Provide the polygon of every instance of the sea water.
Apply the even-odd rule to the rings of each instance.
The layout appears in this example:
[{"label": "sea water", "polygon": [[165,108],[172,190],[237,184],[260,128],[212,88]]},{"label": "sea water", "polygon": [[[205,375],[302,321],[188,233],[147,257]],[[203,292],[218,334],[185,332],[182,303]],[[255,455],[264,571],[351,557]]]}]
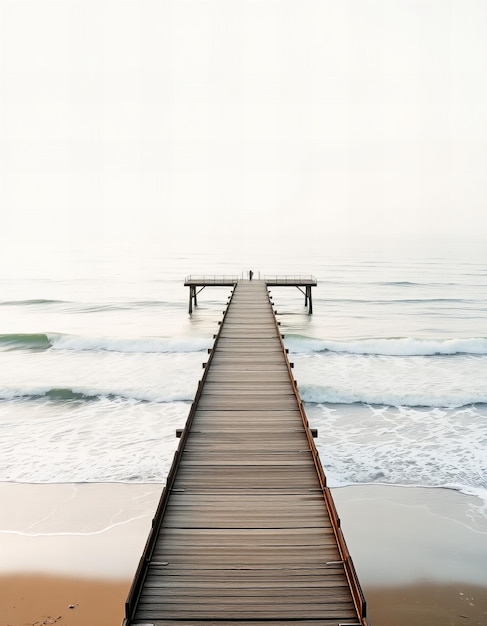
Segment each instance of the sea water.
[{"label": "sea water", "polygon": [[[121,252],[106,251],[88,259],[81,251],[72,265],[60,264],[45,271],[33,264],[18,268],[4,268],[0,280],[0,481],[37,483],[56,482],[164,482],[178,442],[174,432],[184,424],[229,293],[229,288],[207,288],[198,295],[198,308],[189,316],[186,274],[234,274],[247,277],[248,260],[206,252],[133,258]],[[310,425],[319,429],[317,445],[330,486],[377,483],[451,488],[483,497],[487,496],[487,256],[481,254],[418,254],[347,249],[333,252],[324,246],[293,259],[293,255],[252,255],[255,280],[267,274],[315,274],[319,285],[313,289],[313,316],[307,313],[302,292],[295,288],[272,288],[273,299]]]}]

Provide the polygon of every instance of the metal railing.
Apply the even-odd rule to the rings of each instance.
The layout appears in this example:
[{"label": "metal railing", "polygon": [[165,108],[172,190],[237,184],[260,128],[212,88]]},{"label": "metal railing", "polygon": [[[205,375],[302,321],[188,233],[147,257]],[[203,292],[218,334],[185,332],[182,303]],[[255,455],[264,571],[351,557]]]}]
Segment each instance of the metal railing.
[{"label": "metal railing", "polygon": [[305,284],[317,284],[317,280],[315,276],[311,275],[265,275],[263,278],[264,281],[268,283],[270,282],[282,284],[288,284],[295,285],[296,283]]},{"label": "metal railing", "polygon": [[201,284],[208,285],[215,284],[219,285],[220,284],[229,285],[237,283],[240,277],[236,275],[190,275],[185,278],[185,284]]},{"label": "metal railing", "polygon": [[[234,284],[243,279],[243,276],[235,275],[190,275],[185,278],[185,284],[223,284]],[[265,275],[261,278],[260,274],[256,278],[264,280],[266,282],[277,282],[281,284],[288,284],[293,285],[297,283],[302,284],[317,284],[317,280],[315,276],[311,275]]]}]

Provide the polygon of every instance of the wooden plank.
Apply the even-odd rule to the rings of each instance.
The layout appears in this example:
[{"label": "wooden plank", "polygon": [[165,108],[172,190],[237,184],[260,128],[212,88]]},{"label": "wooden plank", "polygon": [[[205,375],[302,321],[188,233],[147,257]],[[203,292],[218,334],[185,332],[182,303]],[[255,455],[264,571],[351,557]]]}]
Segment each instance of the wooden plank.
[{"label": "wooden plank", "polygon": [[342,572],[330,573],[323,575],[322,569],[282,569],[270,568],[266,570],[257,570],[249,568],[238,570],[223,569],[215,570],[208,570],[203,577],[200,570],[167,568],[160,568],[160,572],[154,572],[152,565],[146,578],[148,586],[163,587],[167,585],[174,587],[187,587],[215,589],[217,587],[223,590],[229,590],[240,589],[244,590],[259,589],[283,589],[322,588],[342,586],[348,586]]},{"label": "wooden plank", "polygon": [[175,590],[184,590],[191,594],[206,593],[218,588],[220,595],[229,595],[236,592],[248,595],[273,593],[277,595],[285,595],[294,592],[300,593],[320,594],[328,590],[333,591],[340,588],[348,589],[348,585],[343,576],[327,577],[328,578],[319,577],[301,576],[299,581],[289,577],[287,579],[277,578],[274,582],[269,582],[268,575],[249,584],[245,579],[231,580],[221,577],[208,575],[201,576],[199,571],[197,575],[167,575],[163,577],[150,575],[146,578],[145,591],[155,590],[159,593],[171,592]]},{"label": "wooden plank", "polygon": [[[178,621],[178,624],[185,626],[235,626],[237,622],[231,619],[227,621],[225,620],[215,620],[211,619],[197,619],[187,619],[183,621]],[[295,619],[292,623],[293,626],[339,626],[339,622],[335,618],[327,619],[320,618],[319,621],[313,620]],[[268,619],[263,621],[254,619],[245,621],[245,626],[289,626],[290,622],[284,618],[282,620]],[[151,619],[151,626],[174,626],[174,620]],[[147,624],[140,620],[132,622],[135,626],[139,624],[141,626],[147,626]],[[353,623],[352,626],[360,626],[360,623]]]},{"label": "wooden plank", "polygon": [[[229,621],[221,620],[216,621],[211,619],[204,620],[196,619],[197,620],[185,619],[187,620],[177,622],[186,626],[233,626],[237,623],[234,619]],[[293,626],[338,626],[337,620],[333,618],[329,619],[325,619],[321,618],[318,622],[314,620],[297,619],[292,622]],[[284,619],[280,620],[245,620],[245,626],[289,626],[289,620]],[[156,619],[151,619],[152,626],[174,626],[174,620]],[[138,624],[147,626],[141,619],[133,622],[134,626]],[[356,626],[360,626],[357,622]]]},{"label": "wooden plank", "polygon": [[222,395],[231,395],[238,398],[257,397],[262,400],[262,396],[267,397],[278,396],[279,398],[288,396],[292,398],[294,404],[296,400],[293,390],[288,383],[276,382],[273,383],[272,389],[269,389],[267,385],[250,384],[245,381],[240,384],[237,382],[210,382],[205,385],[201,396],[211,396],[217,398]]},{"label": "wooden plank", "polygon": [[[207,565],[207,569],[223,568],[227,565],[237,566],[245,562],[245,566],[260,569],[256,567],[264,560],[266,561],[266,569],[295,566],[297,569],[305,558],[308,565],[319,567],[333,559],[336,555],[334,537],[330,536],[327,544],[323,543],[319,546],[296,546],[292,548],[285,546],[261,547],[257,556],[253,546],[238,547],[228,546],[224,548],[217,546],[192,546],[190,552],[187,546],[169,547],[163,545],[154,553],[161,562],[167,562],[171,572],[175,567],[178,571],[183,565],[188,565],[191,569]],[[236,551],[240,552],[238,560],[234,559]]]},{"label": "wooden plank", "polygon": [[318,618],[325,615],[329,617],[347,615],[353,610],[353,603],[348,599],[343,601],[339,598],[334,601],[312,602],[304,596],[301,602],[296,600],[291,604],[284,606],[271,598],[271,602],[267,603],[263,599],[258,603],[251,599],[246,602],[241,601],[237,598],[229,599],[229,601],[211,602],[209,606],[202,602],[187,602],[181,603],[173,602],[169,599],[165,603],[163,598],[158,602],[140,602],[140,612],[148,616],[151,614],[156,616],[163,611],[168,615],[179,616],[191,615],[195,617],[216,616],[227,614],[229,618],[232,612],[244,610],[247,616],[258,615],[262,618],[266,616],[278,616],[291,618],[291,615],[300,618]]},{"label": "wooden plank", "polygon": [[329,603],[351,605],[347,587],[336,587],[328,590],[320,590],[322,593],[309,593],[305,591],[298,594],[284,593],[279,594],[267,593],[258,594],[252,593],[248,594],[235,592],[231,593],[183,593],[172,590],[170,594],[161,594],[159,590],[145,592],[141,599],[141,605],[157,605],[161,604],[172,605],[179,603],[186,609],[198,605],[205,606],[217,604],[221,607],[235,605],[242,607],[253,608],[259,607],[263,609],[275,606],[277,599],[280,605],[287,605],[291,610],[293,606],[302,605],[317,607],[322,605],[325,610]]},{"label": "wooden plank", "polygon": [[[280,424],[278,420],[272,419],[267,419],[266,412],[262,412],[259,417],[253,423],[254,430],[249,430],[248,425],[240,425],[240,412],[236,412],[228,419],[218,417],[219,411],[215,411],[214,415],[211,419],[211,424],[207,426],[198,420],[194,419],[194,426],[196,430],[191,429],[188,435],[188,443],[212,440],[222,445],[236,441],[244,443],[248,442],[255,443],[267,439],[270,445],[274,440],[284,444],[288,442],[295,448],[302,449],[302,441],[307,440],[304,428],[298,429],[294,420]],[[233,421],[234,429],[230,428]]]},{"label": "wooden plank", "polygon": [[[330,537],[334,539],[334,531],[330,528],[309,529],[305,532],[301,529],[238,529],[218,529],[206,528],[195,530],[177,528],[173,529],[164,528],[161,532],[159,541],[160,545],[185,546],[210,546],[217,545],[224,546],[229,545],[237,547],[249,544],[255,547],[278,546],[319,546],[323,542],[328,543]],[[237,497],[234,493],[229,497]]]},{"label": "wooden plank", "polygon": [[238,365],[230,367],[228,363],[224,364],[220,364],[217,362],[212,364],[211,373],[207,375],[206,384],[225,384],[229,382],[237,384],[251,386],[260,384],[272,387],[276,384],[281,384],[289,385],[290,379],[288,371],[283,368],[271,368],[264,370],[255,370],[248,367],[239,367]]},{"label": "wooden plank", "polygon": [[[291,395],[272,397],[260,396],[249,397],[244,394],[234,394],[231,398],[233,411],[262,410],[260,411],[271,410],[275,410],[280,407],[284,409],[293,409],[296,405],[296,399]],[[203,410],[218,409],[227,409],[229,404],[229,398],[224,395],[219,397],[202,394],[198,404]]]},{"label": "wooden plank", "polygon": [[[303,604],[316,610],[320,606],[324,614],[331,605],[341,604],[340,609],[345,612],[353,607],[347,585],[318,589],[308,590],[304,588],[298,589],[265,589],[258,591],[254,590],[222,589],[217,591],[203,588],[198,589],[186,588],[147,588],[141,598],[141,606],[147,610],[153,609],[159,604],[173,605],[178,604],[182,610],[195,608],[195,605],[205,606],[206,610],[215,608],[217,605],[220,609],[226,606],[232,605],[246,615],[251,607],[267,610],[274,609],[274,618],[278,618],[280,614],[276,607],[286,604],[291,609]],[[305,617],[304,613],[301,617]]]},{"label": "wooden plank", "polygon": [[[184,580],[176,584],[166,579],[154,585],[149,578],[145,585],[143,598],[157,597],[162,598],[170,595],[174,597],[179,596],[182,603],[189,599],[198,600],[202,598],[214,597],[216,588],[220,598],[226,597],[231,598],[237,595],[243,598],[273,597],[275,602],[276,598],[288,597],[306,597],[310,599],[318,597],[325,599],[331,599],[339,597],[350,599],[348,584],[343,580],[320,586],[308,587],[305,582],[298,586],[291,586],[278,580],[274,587],[267,586],[253,587],[238,586],[228,587],[223,585],[218,581],[214,581],[211,585],[197,586]],[[205,577],[199,576],[200,580]]]},{"label": "wooden plank", "polygon": [[[254,410],[250,411],[239,411],[238,413],[232,408],[227,407],[217,412],[205,409],[198,404],[198,410],[193,420],[193,424],[201,420],[202,423],[211,425],[214,419],[219,419],[230,428],[234,428],[236,426],[240,428],[246,427],[250,430],[258,423],[264,424],[264,417],[267,422],[273,420],[277,423],[291,423],[297,431],[302,429],[302,424],[299,418],[297,410],[295,406],[290,409],[279,408],[273,411],[266,411],[264,414]],[[237,414],[240,421],[235,425],[233,419]]]}]

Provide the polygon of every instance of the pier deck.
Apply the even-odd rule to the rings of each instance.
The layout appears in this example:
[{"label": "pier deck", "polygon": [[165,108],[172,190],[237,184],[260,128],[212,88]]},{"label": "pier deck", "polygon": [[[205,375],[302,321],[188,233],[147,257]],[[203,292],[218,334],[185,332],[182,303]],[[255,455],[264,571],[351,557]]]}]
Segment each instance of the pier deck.
[{"label": "pier deck", "polygon": [[127,603],[124,626],[147,625],[166,626],[177,623],[182,626],[278,625],[366,626],[365,603],[341,531],[333,504],[299,398],[264,281],[238,281],[207,364],[186,424]]}]

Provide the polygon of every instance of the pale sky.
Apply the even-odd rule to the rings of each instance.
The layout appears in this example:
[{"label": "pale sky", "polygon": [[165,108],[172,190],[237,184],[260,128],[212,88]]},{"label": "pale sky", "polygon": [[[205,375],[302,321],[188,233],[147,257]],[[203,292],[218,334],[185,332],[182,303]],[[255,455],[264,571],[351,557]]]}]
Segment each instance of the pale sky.
[{"label": "pale sky", "polygon": [[178,242],[231,237],[237,232],[250,238],[311,236],[317,238],[380,234],[483,236],[487,222],[487,1],[479,0],[0,0],[0,206],[3,249],[30,246],[35,241],[107,241],[124,238]]}]

